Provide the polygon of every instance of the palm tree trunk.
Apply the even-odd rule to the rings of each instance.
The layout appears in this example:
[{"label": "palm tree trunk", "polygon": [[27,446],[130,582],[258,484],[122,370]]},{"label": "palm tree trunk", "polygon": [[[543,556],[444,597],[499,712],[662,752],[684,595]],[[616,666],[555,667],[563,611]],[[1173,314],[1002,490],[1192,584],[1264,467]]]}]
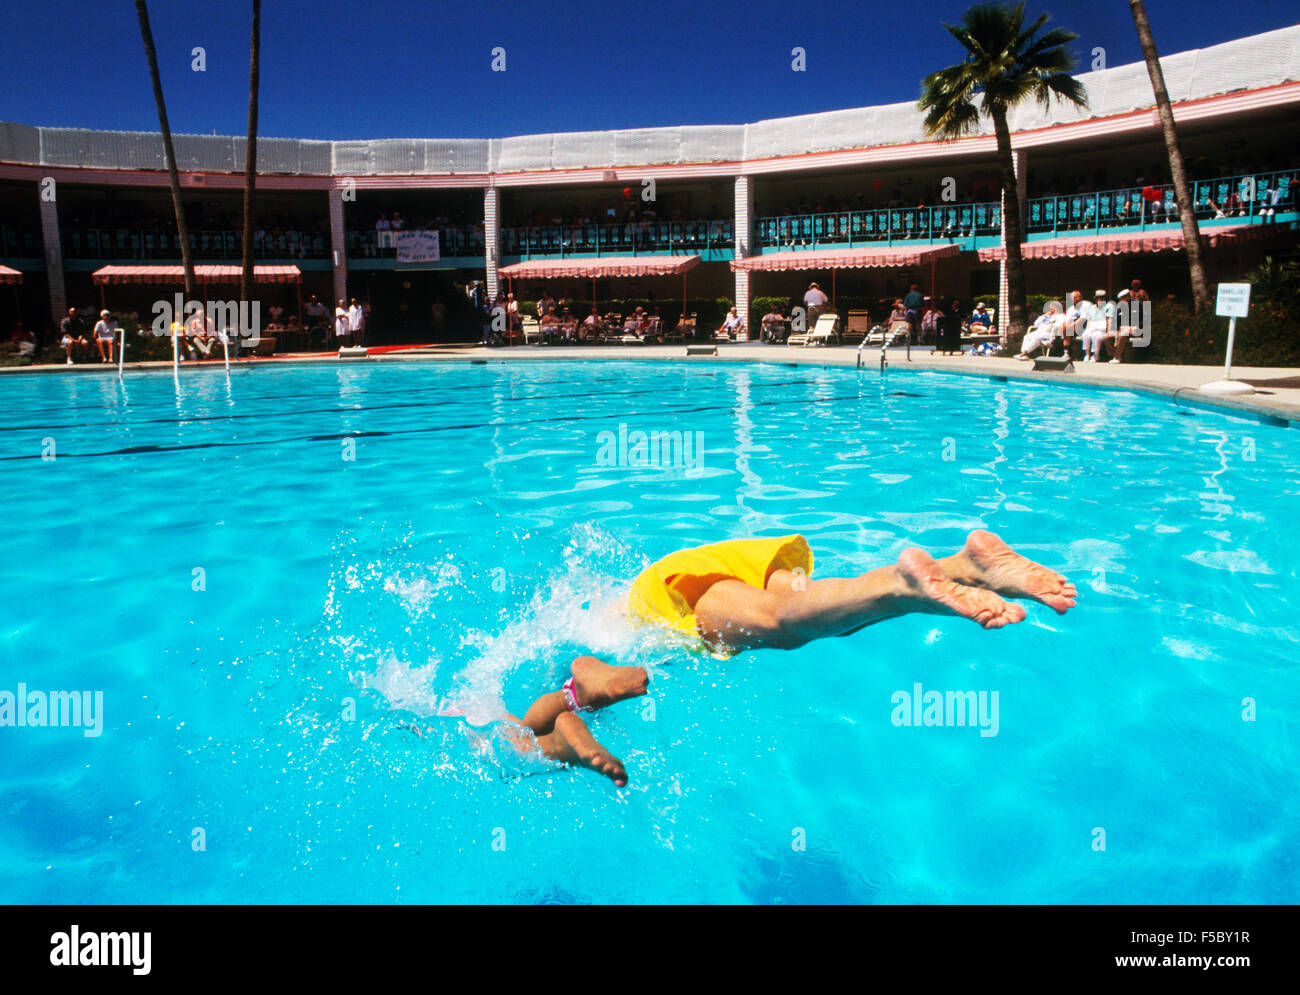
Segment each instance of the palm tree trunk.
[{"label": "palm tree trunk", "polygon": [[1144,6],[1143,0],[1130,0],[1130,7],[1152,84],[1169,161],[1170,171],[1178,206],[1195,308],[1198,312],[1209,303],[1210,298],[1194,205],[1185,169],[1175,122],[1154,40]]},{"label": "palm tree trunk", "polygon": [[256,177],[256,153],[258,110],[260,41],[260,0],[253,0],[250,62],[249,107],[243,211],[241,302],[250,302],[254,289],[254,253],[253,238],[254,216],[254,200]]},{"label": "palm tree trunk", "polygon": [[[182,259],[186,301],[193,300],[196,294],[194,270],[174,148],[165,106],[156,52],[148,15],[146,0],[135,0],[144,45],[153,89],[163,143]],[[184,315],[174,316],[176,321],[184,321]]]},{"label": "palm tree trunk", "polygon": [[1020,199],[1009,130],[1004,110],[994,109],[990,112],[993,120],[1002,175],[1001,181],[1003,197],[1002,214],[1005,243],[1009,315],[1004,317],[1007,339],[1014,335],[1023,335],[1027,330],[1027,291],[1022,252],[1023,228]]}]

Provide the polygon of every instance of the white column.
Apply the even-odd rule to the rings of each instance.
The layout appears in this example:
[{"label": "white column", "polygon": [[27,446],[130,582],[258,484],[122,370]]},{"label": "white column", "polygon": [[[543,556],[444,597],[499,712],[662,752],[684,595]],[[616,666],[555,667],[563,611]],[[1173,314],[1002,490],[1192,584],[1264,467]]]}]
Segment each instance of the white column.
[{"label": "white column", "polygon": [[499,190],[494,187],[486,187],[484,193],[484,243],[487,295],[489,301],[494,300],[499,290],[498,270],[500,245],[499,230]]},{"label": "white column", "polygon": [[346,249],[345,222],[345,213],[341,187],[335,187],[329,191],[329,213],[331,233],[332,262],[334,301],[347,299],[347,277],[348,273]]},{"label": "white column", "polygon": [[64,274],[58,218],[57,204],[53,196],[47,198],[41,193],[42,185],[38,184],[39,205],[50,307],[54,327],[58,329],[60,320],[66,315],[67,309]]},{"label": "white column", "polygon": [[[751,255],[751,242],[753,222],[753,194],[752,179],[748,176],[739,176],[735,178],[734,240],[734,255],[736,259],[743,259]],[[750,296],[750,271],[734,270],[735,290],[734,300],[738,315],[744,328],[748,328]]]},{"label": "white column", "polygon": [[[1007,324],[1009,320],[1009,298],[1005,252],[1007,244],[1005,224],[1005,195],[1002,200],[1000,243],[1004,254],[999,265],[999,290],[998,309],[996,320],[1001,342],[1006,342]],[[1013,165],[1016,177],[1017,193],[1021,208],[1022,234],[1024,229],[1027,186],[1027,153],[1022,150],[1013,150]]]}]

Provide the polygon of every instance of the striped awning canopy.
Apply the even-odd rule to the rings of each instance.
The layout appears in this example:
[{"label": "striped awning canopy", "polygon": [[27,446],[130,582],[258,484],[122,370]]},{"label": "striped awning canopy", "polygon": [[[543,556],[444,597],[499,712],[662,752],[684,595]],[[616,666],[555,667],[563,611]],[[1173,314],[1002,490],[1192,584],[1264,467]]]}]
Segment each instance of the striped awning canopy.
[{"label": "striped awning canopy", "polygon": [[672,275],[686,272],[701,263],[699,254],[685,255],[666,255],[550,258],[529,260],[502,267],[498,270],[499,277],[541,279],[582,277],[591,278],[629,276]]},{"label": "striped awning canopy", "polygon": [[[1022,257],[1026,259],[1041,259],[1145,253],[1182,250],[1184,243],[1181,228],[1137,233],[1104,234],[1051,238],[1022,243]],[[1224,225],[1200,228],[1202,240],[1211,247],[1268,237],[1278,232],[1279,228],[1268,224]],[[1005,256],[1005,250],[1002,246],[977,250],[980,261],[1002,260]]]},{"label": "striped awning canopy", "polygon": [[955,244],[935,245],[897,245],[847,249],[791,251],[758,255],[732,261],[730,265],[733,270],[816,270],[850,268],[892,267],[916,265],[956,255],[962,250]]},{"label": "striped awning canopy", "polygon": [[19,271],[6,266],[0,265],[0,284],[21,284],[23,281],[23,274]]},{"label": "striped awning canopy", "polygon": [[[143,265],[108,265],[93,272],[93,281],[98,284],[171,284],[182,285],[184,281],[184,271],[181,265]],[[205,284],[219,283],[238,284],[242,277],[242,266],[202,264],[194,266],[196,281]],[[254,270],[254,283],[301,283],[301,273],[296,265],[255,265]]]}]

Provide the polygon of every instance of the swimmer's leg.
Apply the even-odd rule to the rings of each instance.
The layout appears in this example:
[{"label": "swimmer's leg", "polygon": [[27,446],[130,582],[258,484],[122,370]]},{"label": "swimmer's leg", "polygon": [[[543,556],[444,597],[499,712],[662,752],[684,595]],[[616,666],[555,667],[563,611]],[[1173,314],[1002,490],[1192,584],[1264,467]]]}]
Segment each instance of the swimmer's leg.
[{"label": "swimmer's leg", "polygon": [[[580,707],[591,709],[603,708],[623,700],[644,695],[648,684],[648,676],[644,668],[612,666],[591,655],[575,658],[571,665],[574,694]],[[568,703],[562,691],[557,690],[539,697],[530,707],[520,722],[539,736],[550,734],[558,716],[568,711]]]},{"label": "swimmer's leg", "polygon": [[[537,747],[549,758],[586,767],[611,778],[620,788],[628,782],[624,765],[594,738],[583,721],[570,711],[564,691],[555,691],[541,696],[531,705],[523,718],[508,716],[511,721],[531,731],[532,735],[517,727],[506,727],[505,734],[519,752],[526,753]],[[611,666],[592,656],[575,658],[571,666],[574,696],[581,707],[591,709],[603,708],[625,699],[645,695],[649,677],[643,668]]]},{"label": "swimmer's leg", "polygon": [[1076,604],[1077,590],[1064,576],[1015,552],[1000,538],[988,531],[977,530],[970,533],[961,552],[937,561],[946,576],[960,584],[988,589],[1008,598],[1025,598],[1039,601],[1063,615]]},{"label": "swimmer's leg", "polygon": [[575,713],[565,712],[554,720],[552,733],[538,737],[537,743],[547,757],[563,762],[583,766],[609,777],[619,788],[627,784],[627,773],[621,761],[615,757],[593,737],[584,722]]},{"label": "swimmer's leg", "polygon": [[700,597],[695,607],[699,632],[707,642],[737,651],[761,647],[794,648],[819,638],[841,636],[893,617],[918,612],[966,617],[991,630],[1021,621],[1026,616],[1023,607],[1009,603],[987,588],[965,585],[949,578],[934,559],[920,549],[906,549],[896,564],[871,571],[855,578],[801,579],[798,590],[784,578],[762,590],[735,579],[716,582]]}]

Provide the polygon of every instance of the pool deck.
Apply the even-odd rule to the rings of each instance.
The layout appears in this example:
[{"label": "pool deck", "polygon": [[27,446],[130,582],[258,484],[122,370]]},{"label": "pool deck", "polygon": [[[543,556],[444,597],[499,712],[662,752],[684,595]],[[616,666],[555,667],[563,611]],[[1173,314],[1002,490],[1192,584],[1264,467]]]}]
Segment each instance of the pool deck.
[{"label": "pool deck", "polygon": [[[1194,388],[1222,377],[1222,367],[1144,364],[1075,363],[1074,373],[1032,372],[1030,363],[1008,358],[933,355],[928,347],[913,349],[910,363],[902,349],[892,348],[886,353],[889,371],[930,370],[989,378],[1063,383],[1135,390],[1165,396],[1180,403],[1217,408],[1284,421],[1300,428],[1300,368],[1268,368],[1234,367],[1234,378],[1257,388],[1254,394],[1225,397],[1201,394]],[[439,344],[387,352],[362,359],[340,360],[335,353],[298,354],[241,361],[240,366],[272,367],[283,363],[457,361],[532,361],[592,359],[752,362],[773,362],[811,367],[856,366],[859,354],[854,346],[792,347],[754,343],[719,344],[716,356],[686,357],[684,346],[520,346],[491,348],[473,344]],[[109,374],[116,368],[94,363],[0,368],[0,375],[26,373]],[[880,369],[880,349],[867,348],[862,351],[863,368],[873,372]],[[128,363],[127,370],[171,368],[169,362]],[[182,366],[219,367],[219,360]]]}]

